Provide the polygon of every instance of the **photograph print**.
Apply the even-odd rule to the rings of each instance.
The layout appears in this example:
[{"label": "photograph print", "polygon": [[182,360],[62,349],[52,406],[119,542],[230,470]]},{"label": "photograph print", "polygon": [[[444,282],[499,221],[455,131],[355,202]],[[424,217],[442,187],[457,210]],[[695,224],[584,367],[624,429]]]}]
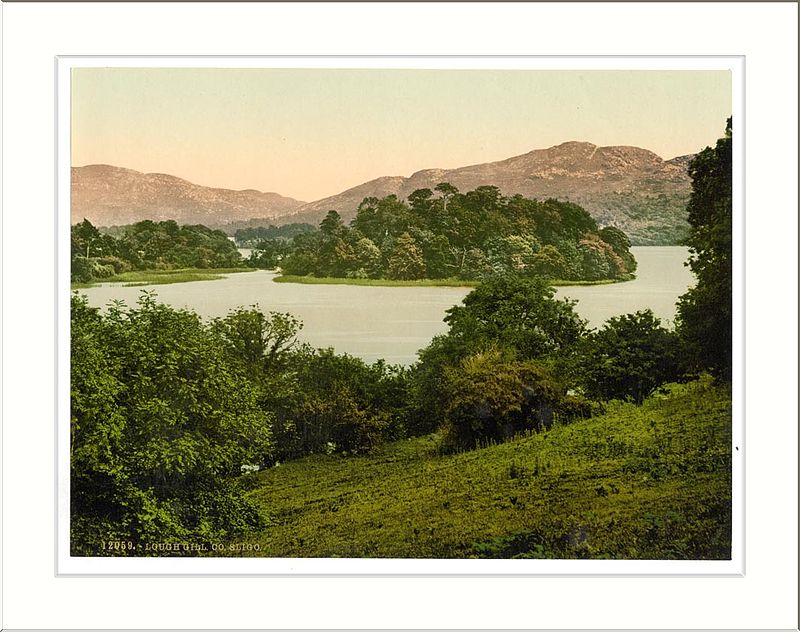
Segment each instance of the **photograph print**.
[{"label": "photograph print", "polygon": [[619,69],[556,67],[473,68],[463,67],[332,67],[174,66],[165,58],[160,66],[72,64],[69,69],[69,196],[58,212],[69,221],[69,269],[60,269],[69,315],[68,419],[60,454],[70,464],[59,507],[68,515],[68,557],[462,560],[508,560],[535,574],[537,560],[731,561],[736,519],[734,435],[739,362],[734,350],[734,206],[734,138],[743,122],[733,117],[732,71],[681,66]]}]

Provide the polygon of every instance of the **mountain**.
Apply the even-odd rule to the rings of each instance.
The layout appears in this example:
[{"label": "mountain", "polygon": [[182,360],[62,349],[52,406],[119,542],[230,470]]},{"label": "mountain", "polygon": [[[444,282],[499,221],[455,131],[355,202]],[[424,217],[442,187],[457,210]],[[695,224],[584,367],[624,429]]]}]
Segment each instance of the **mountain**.
[{"label": "mountain", "polygon": [[72,168],[71,195],[71,220],[73,224],[85,218],[97,226],[124,225],[145,219],[158,220],[172,219],[182,224],[201,224],[216,226],[235,221],[262,218],[269,220],[291,213],[305,203],[274,193],[251,190],[233,190],[200,186],[174,176],[157,173],[145,173],[108,165],[90,165]]},{"label": "mountain", "polygon": [[647,149],[628,146],[600,147],[590,143],[572,141],[499,161],[449,169],[426,169],[407,176],[386,176],[358,185],[334,196],[307,203],[273,193],[250,190],[238,191],[200,186],[170,175],[142,172],[106,165],[91,165],[72,169],[72,223],[80,221],[85,217],[97,226],[122,225],[145,219],[173,219],[181,223],[199,223],[228,230],[255,223],[280,225],[295,222],[319,223],[330,209],[338,211],[347,222],[354,217],[358,206],[365,197],[382,197],[393,194],[403,199],[417,189],[434,187],[440,182],[448,182],[464,192],[483,185],[496,185],[504,195],[520,194],[530,198],[568,200],[583,206],[601,226],[614,225],[626,232],[634,245],[676,244],[687,235],[686,206],[691,188],[687,165],[692,156],[682,156],[666,161]]},{"label": "mountain", "polygon": [[496,185],[505,196],[517,194],[538,199],[553,198],[572,201],[584,207],[602,226],[614,225],[626,232],[635,245],[678,243],[686,234],[688,227],[685,210],[691,188],[687,165],[692,156],[685,156],[664,160],[651,151],[631,146],[600,147],[587,142],[567,142],[550,148],[537,150],[504,160],[452,169],[425,169],[407,177],[383,177],[358,185],[339,194],[300,206],[281,218],[278,223],[300,222],[319,223],[329,209],[337,210],[347,222],[354,216],[359,203],[367,196],[381,197],[392,194],[402,199],[417,189],[434,187],[441,182],[448,182],[464,192],[483,185]]}]

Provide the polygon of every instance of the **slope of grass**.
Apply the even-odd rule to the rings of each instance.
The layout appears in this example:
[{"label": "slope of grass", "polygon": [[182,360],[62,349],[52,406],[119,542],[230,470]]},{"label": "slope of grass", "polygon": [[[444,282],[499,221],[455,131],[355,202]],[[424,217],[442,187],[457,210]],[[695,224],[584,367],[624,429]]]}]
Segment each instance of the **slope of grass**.
[{"label": "slope of grass", "polygon": [[394,443],[375,456],[353,458],[317,455],[245,477],[249,497],[271,516],[271,525],[248,539],[261,550],[253,555],[289,557],[508,558],[728,559],[730,554],[730,497],[731,435],[730,394],[705,380],[684,385],[672,385],[667,393],[654,396],[642,406],[612,402],[606,414],[505,443],[455,455],[438,455],[436,435]]}]

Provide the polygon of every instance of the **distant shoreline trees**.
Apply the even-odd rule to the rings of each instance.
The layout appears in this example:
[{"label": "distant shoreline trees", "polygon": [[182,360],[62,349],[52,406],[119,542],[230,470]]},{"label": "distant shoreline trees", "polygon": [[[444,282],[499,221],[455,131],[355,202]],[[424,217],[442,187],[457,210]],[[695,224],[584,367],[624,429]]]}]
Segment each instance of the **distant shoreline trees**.
[{"label": "distant shoreline trees", "polygon": [[549,199],[542,202],[517,195],[504,197],[496,186],[482,186],[463,194],[446,182],[434,188],[416,190],[404,202],[392,194],[380,199],[368,196],[361,202],[355,218],[346,226],[338,212],[331,209],[317,228],[307,224],[247,228],[236,231],[236,244],[253,247],[252,255],[244,262],[234,243],[223,232],[200,225],[182,226],[171,220],[156,222],[147,220],[101,232],[86,219],[72,227],[72,282],[89,282],[132,270],[159,270],[181,268],[227,268],[245,265],[268,269],[279,267],[286,275],[402,280],[435,279],[482,280],[498,275],[538,276],[554,280],[575,281],[623,280],[632,278],[636,265],[627,235],[615,227],[600,227],[585,210],[573,203]]},{"label": "distant shoreline trees", "polygon": [[114,228],[114,234],[103,233],[85,219],[71,228],[71,281],[76,282],[88,282],[109,277],[133,270],[161,270],[183,268],[199,268],[204,269],[237,267],[242,265],[241,255],[235,245],[222,231],[210,229],[201,225],[179,225],[173,220],[157,222],[146,220],[127,226]]},{"label": "distant shoreline trees", "polygon": [[549,199],[542,202],[517,195],[506,198],[495,186],[482,186],[463,194],[449,183],[442,183],[434,188],[414,191],[405,202],[392,194],[383,198],[366,197],[348,227],[336,210],[329,211],[316,232],[299,231],[289,240],[278,236],[256,242],[249,264],[261,267],[280,267],[286,275],[355,278],[480,280],[500,274],[567,280],[619,280],[631,277],[636,268],[628,237],[615,227],[600,228],[587,212],[576,204]]}]

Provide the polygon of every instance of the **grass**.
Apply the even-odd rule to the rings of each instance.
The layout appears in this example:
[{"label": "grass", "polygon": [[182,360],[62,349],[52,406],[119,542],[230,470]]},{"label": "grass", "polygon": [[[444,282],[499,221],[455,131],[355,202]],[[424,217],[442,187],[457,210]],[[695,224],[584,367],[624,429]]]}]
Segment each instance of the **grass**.
[{"label": "grass", "polygon": [[287,557],[508,558],[728,559],[730,554],[731,424],[729,392],[706,381],[671,386],[667,395],[657,395],[640,406],[612,402],[605,414],[497,445],[453,455],[438,455],[436,435],[389,444],[382,453],[364,458],[316,455],[244,477],[248,496],[270,516],[271,524],[262,532],[249,535],[248,542],[259,545],[260,552],[242,554]]},{"label": "grass", "polygon": [[548,283],[552,286],[591,286],[613,284],[630,281],[635,279],[635,275],[625,275],[625,277],[617,279],[585,280],[574,280],[552,279],[548,280]]},{"label": "grass", "polygon": [[474,287],[478,286],[478,281],[467,281],[456,279],[428,279],[406,280],[384,279],[356,278],[326,277],[301,276],[296,275],[281,275],[272,279],[278,283],[324,284],[371,286],[408,287],[431,287],[436,286],[459,287]]},{"label": "grass", "polygon": [[[358,278],[326,277],[303,276],[297,275],[281,275],[274,278],[275,283],[326,284],[401,287],[476,287],[481,283],[477,281],[470,281],[452,278],[444,279],[428,279],[406,280]],[[594,281],[549,280],[550,285],[557,286],[587,286],[608,284],[631,280],[630,278],[616,280],[610,279]]]},{"label": "grass", "polygon": [[89,288],[104,283],[121,283],[127,286],[137,286],[166,284],[220,279],[229,274],[254,271],[254,268],[218,268],[212,269],[184,268],[182,269],[132,271],[115,275],[111,277],[89,283],[71,283],[71,289]]}]

